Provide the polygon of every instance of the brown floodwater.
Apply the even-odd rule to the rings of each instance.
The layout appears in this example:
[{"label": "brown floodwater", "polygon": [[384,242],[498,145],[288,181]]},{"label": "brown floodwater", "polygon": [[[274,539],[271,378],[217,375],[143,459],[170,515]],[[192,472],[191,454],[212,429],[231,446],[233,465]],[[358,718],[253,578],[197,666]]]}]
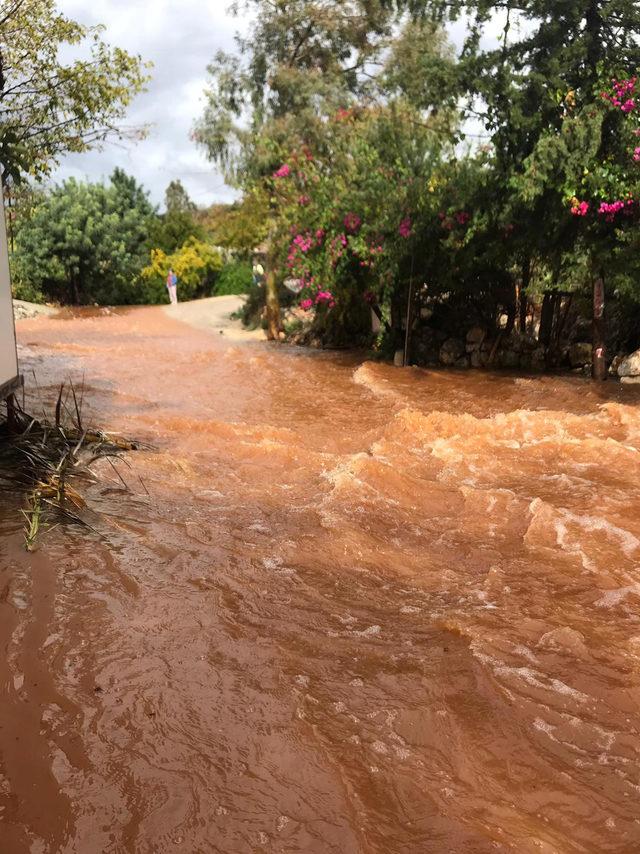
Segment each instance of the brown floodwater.
[{"label": "brown floodwater", "polygon": [[640,396],[637,389],[593,385],[581,379],[402,370],[349,357],[252,343],[236,344],[191,328],[151,308],[124,313],[22,322],[18,333],[32,410],[55,397],[61,379],[84,380],[85,413],[93,423],[157,446],[129,456],[128,493],[107,467],[87,495],[95,534],[59,527],[47,534],[34,556],[23,551],[17,503],[0,507],[0,849],[1,853],[326,852],[379,854],[443,854],[447,852],[639,852],[640,842]]}]

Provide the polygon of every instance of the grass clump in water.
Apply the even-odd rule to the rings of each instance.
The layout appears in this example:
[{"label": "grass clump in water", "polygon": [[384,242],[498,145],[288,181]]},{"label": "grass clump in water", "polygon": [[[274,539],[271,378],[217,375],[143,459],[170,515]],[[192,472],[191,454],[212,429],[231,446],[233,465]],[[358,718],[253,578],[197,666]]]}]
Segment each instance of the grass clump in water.
[{"label": "grass clump in water", "polygon": [[25,497],[25,504],[21,510],[24,520],[24,537],[27,550],[33,551],[42,532],[62,523],[74,524],[90,530],[94,530],[85,518],[87,507],[80,491],[80,486],[98,482],[90,467],[99,460],[108,460],[124,489],[128,487],[116,466],[116,461],[123,460],[123,453],[140,448],[139,444],[84,426],[82,414],[82,396],[72,384],[63,384],[59,390],[53,420],[44,415],[40,420],[28,414],[13,396],[7,401],[5,413],[0,413],[0,490]]}]

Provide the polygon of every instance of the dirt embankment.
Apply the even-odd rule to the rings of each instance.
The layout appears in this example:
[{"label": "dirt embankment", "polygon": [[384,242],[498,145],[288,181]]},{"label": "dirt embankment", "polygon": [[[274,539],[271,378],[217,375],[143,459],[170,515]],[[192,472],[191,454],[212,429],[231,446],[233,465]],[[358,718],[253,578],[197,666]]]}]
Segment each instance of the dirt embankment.
[{"label": "dirt embankment", "polygon": [[31,319],[40,316],[50,316],[57,312],[56,308],[48,305],[38,304],[28,302],[20,300],[13,300],[14,316],[16,320]]}]

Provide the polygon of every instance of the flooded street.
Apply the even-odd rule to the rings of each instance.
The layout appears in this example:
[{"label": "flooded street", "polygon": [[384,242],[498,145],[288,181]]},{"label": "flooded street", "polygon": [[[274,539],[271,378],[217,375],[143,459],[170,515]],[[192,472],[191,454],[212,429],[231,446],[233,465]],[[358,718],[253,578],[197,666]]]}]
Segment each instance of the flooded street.
[{"label": "flooded street", "polygon": [[597,387],[578,378],[520,378],[487,374],[401,370],[347,356],[233,341],[180,323],[156,308],[72,319],[40,318],[17,325],[31,411],[40,407],[30,372],[35,372],[43,399],[52,401],[62,380],[85,381],[85,413],[94,425],[153,444],[157,450],[131,454],[126,493],[109,469],[87,496],[98,535],[60,527],[45,536],[36,555],[25,553],[17,507],[0,506],[0,851],[4,854],[317,852],[321,854],[640,852],[640,393],[637,388]]}]

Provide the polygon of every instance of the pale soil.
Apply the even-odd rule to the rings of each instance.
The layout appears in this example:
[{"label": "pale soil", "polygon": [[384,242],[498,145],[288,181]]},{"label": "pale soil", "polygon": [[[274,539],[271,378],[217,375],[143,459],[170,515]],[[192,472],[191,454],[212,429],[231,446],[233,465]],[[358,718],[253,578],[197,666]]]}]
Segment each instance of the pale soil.
[{"label": "pale soil", "polygon": [[248,330],[244,328],[239,320],[232,319],[231,315],[240,309],[244,301],[244,297],[238,296],[221,296],[180,303],[176,305],[164,306],[163,311],[173,318],[186,323],[196,328],[217,334],[224,335],[226,339],[236,341],[255,341],[265,340],[265,334],[263,330]]},{"label": "pale soil", "polygon": [[49,316],[53,315],[57,312],[56,308],[47,305],[30,303],[25,301],[13,299],[14,316],[16,320],[30,319],[40,316]]}]

